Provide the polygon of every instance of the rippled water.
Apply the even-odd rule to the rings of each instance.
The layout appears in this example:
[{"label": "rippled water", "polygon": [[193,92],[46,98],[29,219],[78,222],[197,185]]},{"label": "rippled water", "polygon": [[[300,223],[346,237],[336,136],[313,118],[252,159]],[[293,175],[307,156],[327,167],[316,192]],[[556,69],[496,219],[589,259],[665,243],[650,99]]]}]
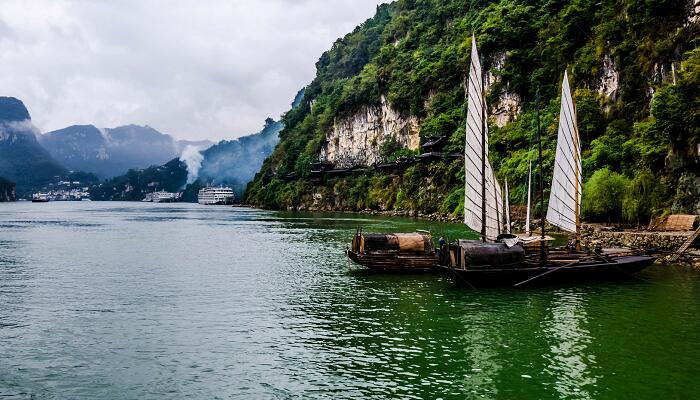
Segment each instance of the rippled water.
[{"label": "rippled water", "polygon": [[427,229],[456,238],[462,226],[340,214],[295,214],[226,207],[85,202],[81,203],[0,204],[0,395],[22,398],[288,398],[596,398],[694,398],[700,394],[700,275],[681,268],[655,267],[642,274],[642,279],[623,283],[512,290],[504,289],[468,290],[437,274],[395,275],[369,273],[348,263],[342,253],[356,227],[379,231]]}]

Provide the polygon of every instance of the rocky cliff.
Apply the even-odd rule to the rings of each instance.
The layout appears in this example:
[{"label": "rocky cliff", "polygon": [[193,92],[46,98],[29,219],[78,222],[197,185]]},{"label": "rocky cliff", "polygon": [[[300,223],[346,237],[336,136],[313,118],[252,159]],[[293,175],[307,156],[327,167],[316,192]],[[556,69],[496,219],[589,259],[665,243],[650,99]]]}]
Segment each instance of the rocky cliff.
[{"label": "rocky cliff", "polygon": [[411,150],[417,150],[420,144],[419,127],[419,120],[412,116],[403,116],[390,105],[385,96],[382,96],[380,105],[376,107],[372,106],[363,107],[350,117],[341,118],[334,123],[332,128],[325,136],[324,142],[319,153],[319,160],[331,163],[341,168],[345,168],[360,165],[368,166],[383,161],[381,152],[382,146],[393,141],[397,146]]}]

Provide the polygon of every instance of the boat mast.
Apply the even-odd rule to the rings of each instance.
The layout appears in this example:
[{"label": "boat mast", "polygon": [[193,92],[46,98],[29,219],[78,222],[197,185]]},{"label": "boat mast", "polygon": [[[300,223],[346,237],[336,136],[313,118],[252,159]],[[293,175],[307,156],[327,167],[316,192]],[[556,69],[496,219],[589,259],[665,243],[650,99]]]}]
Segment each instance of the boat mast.
[{"label": "boat mast", "polygon": [[[482,110],[481,117],[481,159],[482,163],[481,167],[482,191],[482,217],[481,238],[484,243],[486,240],[486,180],[485,176],[486,166],[486,146],[485,119],[486,115],[485,94],[485,76],[483,69],[480,77],[481,81],[481,103],[480,105]],[[483,66],[483,58],[481,63]]]},{"label": "boat mast", "polygon": [[[532,175],[532,162],[530,159],[529,162],[528,183],[527,190],[528,190],[527,197],[526,223],[525,230],[527,236],[531,236],[530,222],[531,206],[531,195],[532,189],[531,191]],[[532,145],[529,149],[531,150]]]},{"label": "boat mast", "polygon": [[543,170],[542,147],[541,137],[539,104],[540,100],[540,93],[538,87],[536,94],[536,107],[537,129],[538,153],[539,175],[541,206],[541,236],[540,245],[541,261],[544,265],[546,261],[545,242],[545,222],[544,199],[544,189]]},{"label": "boat mast", "polygon": [[506,223],[505,229],[505,233],[506,233],[510,234],[511,232],[510,211],[509,200],[509,195],[508,182],[506,177],[505,182],[505,207],[504,211],[505,225]]},{"label": "boat mast", "polygon": [[580,158],[580,138],[578,129],[576,107],[574,98],[572,95],[571,97],[573,111],[574,131],[575,129],[574,140],[574,144],[575,148],[574,152],[575,162],[574,161],[575,169],[575,206],[576,217],[575,221],[576,225],[575,246],[576,251],[581,251],[580,238],[580,201],[579,201],[581,190],[579,187],[579,176],[583,172],[579,170]]}]

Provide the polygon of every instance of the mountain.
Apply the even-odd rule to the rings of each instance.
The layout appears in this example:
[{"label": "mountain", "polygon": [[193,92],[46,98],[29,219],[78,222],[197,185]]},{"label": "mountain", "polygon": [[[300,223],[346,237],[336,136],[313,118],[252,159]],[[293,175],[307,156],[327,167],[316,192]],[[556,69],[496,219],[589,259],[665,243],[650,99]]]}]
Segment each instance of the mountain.
[{"label": "mountain", "polygon": [[55,160],[40,144],[37,139],[38,132],[32,123],[29,112],[21,101],[12,97],[0,97],[0,175],[15,182],[17,186],[17,194],[24,197],[35,187],[55,181],[66,175],[68,171]]},{"label": "mountain", "polygon": [[275,121],[271,118],[267,118],[264,127],[260,132],[229,141],[222,141],[203,152],[203,158],[197,180],[198,186],[226,184],[233,187],[236,195],[240,197],[243,193],[248,182],[250,182],[258,171],[263,162],[271,153],[278,141],[278,135],[283,126],[281,122]]},{"label": "mountain", "polygon": [[[541,117],[545,190],[550,186],[558,124],[560,84],[567,68],[575,97],[584,161],[583,215],[587,218],[647,223],[651,216],[669,212],[700,213],[699,136],[700,50],[695,49],[700,31],[700,14],[694,0],[575,0],[538,0],[462,1],[400,0],[377,7],[376,15],[333,44],[318,60],[316,78],[308,85],[299,107],[284,114],[280,142],[246,191],[244,202],[274,209],[389,210],[428,214],[432,213],[462,218],[464,196],[464,163],[459,157],[464,151],[466,115],[465,81],[468,71],[472,34],[476,37],[486,74],[491,162],[501,182],[509,180],[511,205],[526,202],[528,160],[537,154],[531,149],[537,113]],[[334,173],[324,173],[323,168],[335,168]]]},{"label": "mountain", "polygon": [[1,177],[0,178],[0,202],[11,202],[16,200],[16,187],[15,183]]},{"label": "mountain", "polygon": [[131,169],[126,174],[112,178],[91,189],[92,200],[142,200],[146,193],[160,190],[174,192],[185,191],[183,196],[186,201],[195,201],[199,189],[207,184],[223,184],[233,186],[238,196],[242,195],[245,186],[259,169],[263,161],[271,152],[278,140],[278,134],[282,127],[281,123],[268,118],[261,132],[229,141],[222,141],[201,152],[196,147],[197,143],[190,143],[191,149],[185,148],[181,156],[161,165],[139,170]]},{"label": "mountain", "polygon": [[63,165],[71,169],[91,172],[102,178],[112,177],[123,173],[132,168],[142,168],[163,163],[180,154],[187,145],[195,145],[199,147],[206,148],[212,144],[208,141],[175,141],[170,135],[164,134],[148,126],[129,125],[110,129],[100,129],[92,125],[76,125],[46,133],[40,137],[40,142],[50,153],[57,160]]}]

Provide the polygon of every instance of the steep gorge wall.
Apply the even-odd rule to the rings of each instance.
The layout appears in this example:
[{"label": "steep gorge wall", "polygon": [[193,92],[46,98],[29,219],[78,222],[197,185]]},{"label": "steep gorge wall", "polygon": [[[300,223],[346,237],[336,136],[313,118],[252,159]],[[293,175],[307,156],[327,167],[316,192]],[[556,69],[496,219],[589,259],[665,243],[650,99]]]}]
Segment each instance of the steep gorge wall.
[{"label": "steep gorge wall", "polygon": [[420,122],[417,118],[412,116],[404,117],[389,104],[385,96],[381,96],[381,103],[380,107],[365,107],[350,117],[341,119],[335,122],[331,131],[327,133],[318,158],[322,161],[333,163],[338,167],[344,168],[359,165],[369,166],[382,161],[381,146],[394,138],[398,146],[412,150],[416,150],[420,146],[419,128]]}]

